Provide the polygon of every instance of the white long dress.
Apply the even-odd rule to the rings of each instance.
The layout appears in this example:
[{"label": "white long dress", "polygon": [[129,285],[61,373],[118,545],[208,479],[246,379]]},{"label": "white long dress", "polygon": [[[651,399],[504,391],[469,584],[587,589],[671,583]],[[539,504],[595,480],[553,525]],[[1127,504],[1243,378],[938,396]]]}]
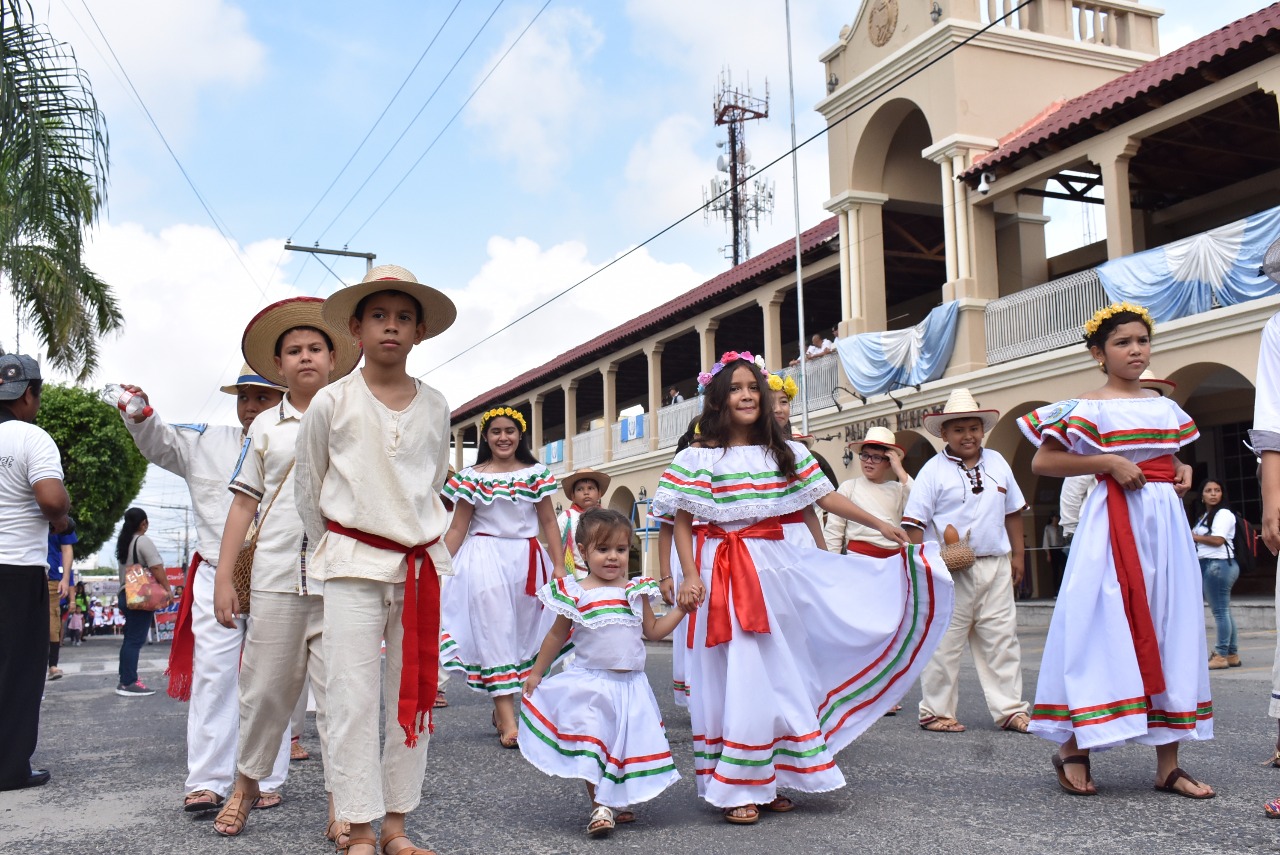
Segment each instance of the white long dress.
[{"label": "white long dress", "polygon": [[[685,660],[699,795],[716,807],[772,802],[780,786],[813,793],[838,788],[846,783],[834,756],[900,700],[923,668],[950,622],[953,585],[934,544],[908,548],[900,555],[882,559],[836,555],[817,549],[799,513],[832,489],[810,452],[795,442],[796,470],[783,477],[763,447],[692,448],[679,453],[663,476],[653,502],[659,515],[684,510],[707,523],[698,564],[708,595],[691,618],[692,636]],[[713,619],[731,635],[708,646],[708,625]]]},{"label": "white long dress", "polygon": [[[1200,570],[1182,502],[1171,483],[1150,481],[1141,489],[1123,493],[1141,567],[1147,605],[1154,631],[1165,691],[1147,695],[1114,558],[1107,496],[1114,486],[1102,480],[1084,503],[1046,641],[1032,714],[1031,732],[1061,744],[1074,735],[1080,748],[1101,749],[1132,742],[1155,746],[1187,739],[1212,739],[1213,727]],[[1174,402],[1162,396],[1129,399],[1069,400],[1041,408],[1020,418],[1020,428],[1038,448],[1045,437],[1053,437],[1075,455],[1118,454],[1136,463],[1170,455],[1199,437],[1194,421]]]},{"label": "white long dress", "polygon": [[474,511],[469,531],[453,560],[455,576],[442,592],[440,660],[445,669],[464,674],[468,688],[492,695],[517,694],[535,659],[541,644],[554,619],[537,596],[537,590],[549,581],[554,566],[545,549],[537,542],[538,526],[536,503],[556,490],[555,479],[541,463],[512,472],[488,475],[467,467],[447,482],[442,494],[453,501],[473,504]]}]

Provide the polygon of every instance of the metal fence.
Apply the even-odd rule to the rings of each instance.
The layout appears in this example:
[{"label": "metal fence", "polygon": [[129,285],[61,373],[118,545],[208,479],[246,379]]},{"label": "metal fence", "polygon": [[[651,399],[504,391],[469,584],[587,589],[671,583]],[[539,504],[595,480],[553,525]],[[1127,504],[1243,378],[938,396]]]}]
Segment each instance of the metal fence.
[{"label": "metal fence", "polygon": [[1096,270],[1089,269],[989,302],[985,308],[984,322],[986,341],[987,363],[993,365],[1054,349],[1080,343],[1082,325],[1108,300]]},{"label": "metal fence", "polygon": [[[832,353],[825,356],[807,360],[805,366],[805,374],[807,397],[810,411],[826,408],[834,404],[834,391],[838,385],[845,385],[838,355]],[[781,376],[792,376],[799,383],[799,366],[791,366],[778,372]],[[798,415],[801,404],[793,401],[793,411]]]}]

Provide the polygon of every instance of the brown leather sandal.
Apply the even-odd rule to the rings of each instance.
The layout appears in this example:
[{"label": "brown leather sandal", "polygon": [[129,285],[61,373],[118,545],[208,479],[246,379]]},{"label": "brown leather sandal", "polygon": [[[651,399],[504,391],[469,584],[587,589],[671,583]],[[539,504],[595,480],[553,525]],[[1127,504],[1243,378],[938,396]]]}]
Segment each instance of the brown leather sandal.
[{"label": "brown leather sandal", "polygon": [[928,716],[919,720],[919,725],[922,729],[930,732],[949,733],[958,733],[965,732],[965,726],[953,718],[945,716]]},{"label": "brown leather sandal", "polygon": [[[1088,755],[1078,754],[1064,758],[1055,752],[1052,756],[1052,764],[1055,770],[1060,787],[1069,794],[1080,796],[1097,796],[1097,791],[1093,784],[1090,769],[1090,759]],[[1065,774],[1065,768],[1067,764],[1083,765],[1086,773],[1086,786],[1082,788],[1075,786]]]},{"label": "brown leather sandal", "polygon": [[222,796],[208,789],[202,789],[191,792],[184,797],[183,811],[193,813],[202,813],[218,809],[222,804],[224,800]]},{"label": "brown leather sandal", "polygon": [[1166,778],[1163,784],[1157,784],[1153,787],[1158,791],[1165,792],[1188,798],[1200,800],[1210,799],[1216,797],[1216,792],[1211,790],[1205,794],[1197,794],[1177,789],[1175,785],[1180,780],[1184,779],[1193,785],[1208,786],[1193,778],[1180,768],[1175,767]]},{"label": "brown leather sandal", "polygon": [[[437,855],[434,851],[419,848],[411,844],[410,845],[397,851],[394,855]],[[392,855],[387,849],[388,844],[398,839],[404,839],[409,840],[407,834],[401,833],[397,833],[387,837],[383,837],[379,844],[379,848],[383,855]]]},{"label": "brown leather sandal", "polygon": [[325,837],[334,844],[338,851],[342,851],[347,843],[341,839],[350,836],[350,823],[334,819],[329,821],[325,833]]},{"label": "brown leather sandal", "polygon": [[788,797],[783,795],[779,795],[772,801],[759,806],[776,813],[785,813],[794,810],[796,807],[795,803]]},{"label": "brown leather sandal", "polygon": [[755,804],[749,804],[736,807],[722,809],[722,814],[725,820],[732,824],[753,824],[757,822],[759,818],[759,811]]},{"label": "brown leather sandal", "polygon": [[633,823],[636,819],[636,816],[634,812],[627,808],[615,810],[614,817],[617,824]]},{"label": "brown leather sandal", "polygon": [[376,854],[377,848],[377,843],[372,837],[353,838],[349,838],[344,845],[338,847],[337,852],[348,852],[352,846],[361,845],[367,845],[374,849]]},{"label": "brown leather sandal", "polygon": [[[215,819],[214,829],[220,836],[231,837],[239,836],[245,829],[252,804],[244,791],[235,791],[227,800]],[[231,826],[231,830],[225,831],[218,827],[219,824]]]}]

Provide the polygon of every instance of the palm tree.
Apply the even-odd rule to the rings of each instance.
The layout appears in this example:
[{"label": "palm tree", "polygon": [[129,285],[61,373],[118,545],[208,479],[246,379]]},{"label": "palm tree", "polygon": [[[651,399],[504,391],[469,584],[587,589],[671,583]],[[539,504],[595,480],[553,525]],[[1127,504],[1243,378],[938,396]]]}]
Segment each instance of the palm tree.
[{"label": "palm tree", "polygon": [[86,380],[96,366],[99,340],[104,333],[120,329],[123,319],[110,287],[83,264],[84,236],[105,202],[108,140],[104,117],[98,109],[87,75],[80,69],[69,46],[55,40],[45,27],[32,23],[28,0],[0,0],[0,288],[8,288],[24,321],[32,325],[44,345],[51,363]]}]

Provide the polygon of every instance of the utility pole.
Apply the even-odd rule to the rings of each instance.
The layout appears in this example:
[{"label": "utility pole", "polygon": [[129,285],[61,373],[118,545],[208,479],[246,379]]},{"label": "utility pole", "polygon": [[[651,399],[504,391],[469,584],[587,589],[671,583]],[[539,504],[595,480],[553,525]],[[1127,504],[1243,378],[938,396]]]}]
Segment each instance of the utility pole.
[{"label": "utility pole", "polygon": [[182,561],[184,572],[190,565],[190,544],[189,540],[190,530],[192,523],[192,508],[188,505],[158,505],[158,507],[166,509],[179,510],[183,511],[183,521],[184,525],[183,540],[183,561]]},{"label": "utility pole", "polygon": [[288,239],[285,245],[284,250],[349,257],[358,257],[366,259],[366,272],[372,269],[376,254],[349,251],[346,246],[339,250],[318,247],[318,242],[311,247],[295,245]]},{"label": "utility pole", "polygon": [[[729,176],[712,178],[708,189],[704,189],[704,219],[709,220],[714,213],[731,224],[733,236],[732,255],[733,266],[737,266],[750,257],[749,228],[753,223],[758,229],[761,215],[772,213],[774,204],[774,187],[772,181],[756,179],[747,187],[756,169],[750,163],[750,153],[745,143],[745,122],[768,118],[768,85],[766,80],[764,99],[753,97],[749,87],[744,90],[733,85],[730,72],[726,70],[721,73],[719,90],[715,96],[713,108],[714,121],[717,126],[727,126],[727,155],[717,157],[717,170]],[[716,147],[725,148],[726,142],[719,141]]]}]

